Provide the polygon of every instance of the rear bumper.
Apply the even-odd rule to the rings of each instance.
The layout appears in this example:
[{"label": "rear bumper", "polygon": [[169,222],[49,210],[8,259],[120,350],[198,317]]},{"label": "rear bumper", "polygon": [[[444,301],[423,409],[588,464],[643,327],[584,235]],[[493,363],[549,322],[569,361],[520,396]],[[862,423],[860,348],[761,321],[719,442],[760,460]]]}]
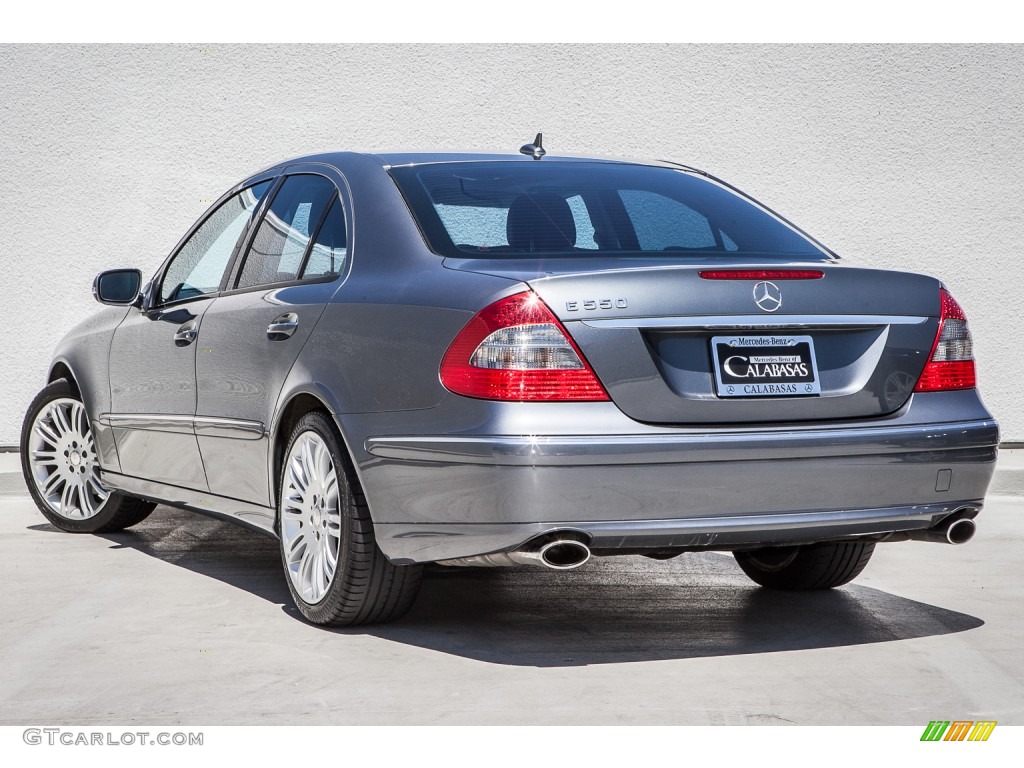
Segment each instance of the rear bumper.
[{"label": "rear bumper", "polygon": [[821,540],[929,528],[959,508],[980,508],[995,467],[998,439],[997,423],[989,418],[968,421],[847,428],[572,436],[392,436],[367,439],[364,450],[372,457],[364,466],[379,545],[394,562],[407,563],[464,557],[515,548],[541,533],[564,529],[583,533],[597,553],[680,547],[727,549],[762,544]]},{"label": "rear bumper", "polygon": [[387,524],[374,526],[382,549],[398,564],[446,560],[517,549],[540,535],[556,531],[579,533],[594,554],[601,555],[634,552],[690,549],[727,550],[770,545],[796,544],[933,528],[948,516],[960,510],[979,510],[983,504],[980,500],[875,509],[844,509],[808,512],[700,517],[684,519],[616,521],[566,521],[558,523],[405,525]]}]

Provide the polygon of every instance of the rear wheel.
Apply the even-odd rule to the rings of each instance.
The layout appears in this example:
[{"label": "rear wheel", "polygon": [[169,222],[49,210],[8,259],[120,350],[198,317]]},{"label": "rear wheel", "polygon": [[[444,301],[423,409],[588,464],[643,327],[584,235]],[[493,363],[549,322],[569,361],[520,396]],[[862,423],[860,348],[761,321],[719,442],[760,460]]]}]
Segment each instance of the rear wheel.
[{"label": "rear wheel", "polygon": [[834,588],[850,582],[860,574],[867,564],[874,550],[874,543],[856,542],[839,542],[787,547],[771,547],[754,550],[734,552],[735,559],[748,577],[761,586],[782,590],[817,590]]},{"label": "rear wheel", "polygon": [[101,485],[98,459],[90,421],[80,397],[65,378],[51,383],[38,394],[28,409],[23,426],[20,445],[23,474],[30,493],[40,510],[50,523],[64,531],[79,533],[99,533],[123,530],[144,520],[155,508],[155,504],[108,490]]},{"label": "rear wheel", "polygon": [[393,566],[377,546],[365,497],[329,416],[315,411],[302,418],[294,429],[285,454],[280,481],[279,526],[282,561],[293,600],[305,618],[318,625],[355,625],[386,622],[399,618],[410,609],[419,591],[422,566]]}]

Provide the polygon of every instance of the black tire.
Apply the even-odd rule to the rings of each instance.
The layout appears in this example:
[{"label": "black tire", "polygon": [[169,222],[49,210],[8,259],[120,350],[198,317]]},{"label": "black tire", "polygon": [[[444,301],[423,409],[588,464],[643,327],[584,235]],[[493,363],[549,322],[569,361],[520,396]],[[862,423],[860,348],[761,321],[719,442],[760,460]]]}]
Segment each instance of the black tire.
[{"label": "black tire", "polygon": [[[20,445],[23,475],[30,494],[41,512],[52,525],[64,531],[74,533],[103,533],[120,531],[140,523],[155,509],[156,504],[117,492],[110,492],[106,499],[96,505],[96,513],[86,517],[70,517],[60,514],[43,495],[37,485],[35,471],[57,470],[57,463],[42,465],[34,465],[32,459],[33,425],[40,414],[57,400],[76,401],[82,408],[86,435],[91,443],[91,425],[84,411],[80,395],[66,379],[58,379],[47,386],[35,397],[28,409],[23,424]],[[83,450],[86,461],[95,463],[95,456],[90,456]],[[80,492],[78,510],[83,507]]]},{"label": "black tire", "polygon": [[[406,614],[413,604],[419,591],[423,569],[421,565],[398,566],[392,564],[377,546],[366,500],[354,470],[331,418],[323,412],[312,412],[305,415],[293,429],[282,462],[278,488],[278,530],[285,579],[295,605],[307,620],[318,625],[347,626],[391,622]],[[337,478],[340,529],[336,566],[324,596],[315,603],[307,602],[298,592],[289,568],[283,519],[289,458],[297,440],[308,432],[313,432],[326,444]],[[300,526],[310,525],[302,517]]]},{"label": "black tire", "polygon": [[856,542],[839,542],[786,547],[771,547],[755,550],[734,552],[735,558],[746,575],[759,585],[773,589],[794,591],[831,589],[848,583],[858,576],[866,566],[874,550],[874,543]]}]

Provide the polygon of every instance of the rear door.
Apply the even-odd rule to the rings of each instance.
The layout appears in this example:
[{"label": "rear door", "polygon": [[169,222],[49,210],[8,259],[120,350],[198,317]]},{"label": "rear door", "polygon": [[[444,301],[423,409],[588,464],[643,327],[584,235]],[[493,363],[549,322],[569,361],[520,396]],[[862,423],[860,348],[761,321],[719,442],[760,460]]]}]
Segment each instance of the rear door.
[{"label": "rear door", "polygon": [[226,290],[205,313],[197,357],[197,383],[196,434],[212,493],[271,507],[268,432],[284,381],[347,268],[348,243],[345,204],[339,193],[340,178],[321,167],[292,167],[265,210],[242,256],[233,268]]}]

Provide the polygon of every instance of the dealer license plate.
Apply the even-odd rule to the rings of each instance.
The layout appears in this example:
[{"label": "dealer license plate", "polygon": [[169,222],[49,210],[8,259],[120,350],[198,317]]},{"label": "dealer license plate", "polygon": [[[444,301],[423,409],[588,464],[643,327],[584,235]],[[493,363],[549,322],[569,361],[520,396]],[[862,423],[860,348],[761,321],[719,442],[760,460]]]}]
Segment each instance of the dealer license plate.
[{"label": "dealer license plate", "polygon": [[820,394],[820,384],[815,357],[813,339],[809,336],[738,335],[716,336],[711,339],[717,394],[721,397],[770,397],[815,396]]}]

